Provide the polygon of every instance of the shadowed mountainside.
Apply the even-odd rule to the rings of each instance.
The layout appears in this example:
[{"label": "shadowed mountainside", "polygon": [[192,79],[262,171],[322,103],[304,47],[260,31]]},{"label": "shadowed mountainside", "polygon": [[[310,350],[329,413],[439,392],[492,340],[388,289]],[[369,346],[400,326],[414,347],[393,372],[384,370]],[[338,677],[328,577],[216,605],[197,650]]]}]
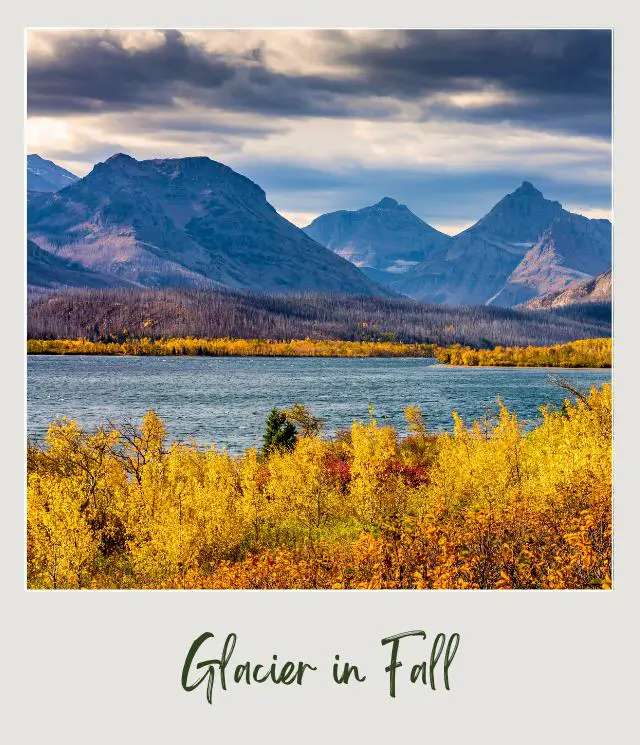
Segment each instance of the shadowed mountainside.
[{"label": "shadowed mountainside", "polygon": [[426,260],[433,251],[442,247],[452,240],[449,236],[435,229],[419,218],[405,206],[388,197],[384,198],[375,205],[355,211],[339,211],[322,215],[316,219],[304,229],[306,233],[323,245],[352,262],[364,270],[378,270],[373,273],[377,280],[384,279],[389,286],[410,268]]},{"label": "shadowed mountainside", "polygon": [[83,267],[80,263],[57,256],[40,248],[35,242],[28,240],[27,245],[28,279],[29,289],[33,287],[37,290],[65,287],[104,288],[117,286],[121,283],[108,276]]}]

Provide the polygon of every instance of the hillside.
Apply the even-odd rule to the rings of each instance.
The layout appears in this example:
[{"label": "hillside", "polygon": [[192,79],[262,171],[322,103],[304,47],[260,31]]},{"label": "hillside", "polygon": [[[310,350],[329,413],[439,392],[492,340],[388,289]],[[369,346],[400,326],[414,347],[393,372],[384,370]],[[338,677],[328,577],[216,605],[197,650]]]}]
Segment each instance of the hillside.
[{"label": "hillside", "polygon": [[353,263],[378,282],[393,287],[404,274],[416,265],[426,260],[434,250],[441,248],[452,240],[449,236],[435,229],[419,218],[406,206],[389,197],[385,197],[376,204],[353,212],[344,210],[321,215],[304,229],[306,233],[323,245]]},{"label": "hillside", "polygon": [[53,289],[63,287],[103,288],[116,286],[120,284],[108,276],[89,270],[77,262],[65,259],[43,250],[33,241],[27,240],[28,289]]},{"label": "hillside", "polygon": [[521,307],[529,309],[557,308],[586,303],[612,303],[612,271],[608,270],[594,278],[580,282],[561,292],[549,292],[526,303]]},{"label": "hillside", "polygon": [[561,292],[578,283],[583,283],[611,267],[611,224],[605,220],[590,220],[582,216],[567,213],[553,221],[526,255],[508,279],[504,287],[489,301],[493,304],[504,305],[515,305],[534,297],[552,292]]}]

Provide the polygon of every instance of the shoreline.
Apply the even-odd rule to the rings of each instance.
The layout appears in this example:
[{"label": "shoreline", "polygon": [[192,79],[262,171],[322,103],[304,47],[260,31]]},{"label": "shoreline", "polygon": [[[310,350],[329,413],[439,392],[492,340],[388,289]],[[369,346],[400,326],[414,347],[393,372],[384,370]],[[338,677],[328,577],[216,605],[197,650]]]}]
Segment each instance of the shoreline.
[{"label": "shoreline", "polygon": [[435,357],[426,357],[415,355],[270,355],[255,354],[251,355],[240,354],[212,355],[183,355],[161,354],[118,354],[62,352],[27,352],[27,357],[76,357],[99,358],[141,358],[176,359],[180,358],[201,359],[328,359],[363,360],[367,359],[384,360],[436,360],[427,366],[443,369],[460,370],[501,370],[518,369],[541,370],[578,370],[593,371],[612,370],[613,366],[556,366],[534,365],[455,365],[438,362]]},{"label": "shoreline", "polygon": [[588,339],[545,346],[497,346],[479,349],[459,344],[444,346],[426,342],[404,342],[390,339],[374,341],[356,341],[306,338],[281,340],[263,339],[176,337],[153,339],[147,337],[116,340],[109,336],[108,340],[94,342],[85,338],[71,339],[26,339],[26,354],[70,355],[176,357],[267,357],[413,359],[430,360],[432,364],[454,367],[468,367],[503,368],[518,367],[572,369],[588,368],[605,369],[612,367],[612,341],[611,337]]},{"label": "shoreline", "polygon": [[524,365],[453,365],[442,363],[437,363],[433,366],[448,369],[470,369],[493,370],[518,369],[543,370],[578,370],[593,371],[612,370],[613,366],[602,366],[598,367],[588,366],[558,366]]}]

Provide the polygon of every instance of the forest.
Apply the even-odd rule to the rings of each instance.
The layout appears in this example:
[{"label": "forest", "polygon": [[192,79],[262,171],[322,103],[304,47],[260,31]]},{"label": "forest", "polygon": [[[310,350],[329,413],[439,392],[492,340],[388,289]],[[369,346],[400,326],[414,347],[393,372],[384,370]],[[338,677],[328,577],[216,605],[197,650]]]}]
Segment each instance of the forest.
[{"label": "forest", "polygon": [[436,358],[441,364],[471,366],[597,367],[602,368],[611,367],[612,343],[610,338],[581,340],[547,347],[506,347],[498,346],[493,349],[475,349],[458,345],[443,347],[433,344],[414,344],[389,341],[291,340],[285,341],[250,339],[199,339],[195,338],[159,339],[144,338],[121,341],[92,341],[81,339],[27,340],[27,354],[81,354],[159,356],[274,356],[297,357],[417,357]]},{"label": "forest", "polygon": [[221,290],[187,289],[136,289],[78,290],[31,294],[28,301],[28,339],[86,339],[90,341],[122,341],[145,337],[152,339],[170,338],[303,339],[420,343],[431,343],[443,346],[455,344],[477,348],[492,348],[496,346],[547,346],[581,339],[611,336],[611,303],[598,303],[531,311],[484,306],[460,307],[427,304],[401,297],[391,298],[316,295],[312,294],[280,295]]},{"label": "forest", "polygon": [[375,412],[330,439],[322,435],[322,421],[300,403],[289,410],[273,410],[266,421],[263,446],[235,457],[216,448],[168,442],[163,421],[151,410],[140,424],[86,431],[76,421],[60,420],[52,423],[43,444],[29,443],[27,455],[27,583],[29,588],[378,589],[537,589],[608,589],[612,586],[611,567],[612,400],[610,384],[584,392],[571,389],[561,408],[541,407],[538,419],[528,426],[499,402],[495,414],[467,423],[453,411],[453,431],[432,435],[418,406],[405,408],[409,434],[401,438],[395,428],[376,421]]}]

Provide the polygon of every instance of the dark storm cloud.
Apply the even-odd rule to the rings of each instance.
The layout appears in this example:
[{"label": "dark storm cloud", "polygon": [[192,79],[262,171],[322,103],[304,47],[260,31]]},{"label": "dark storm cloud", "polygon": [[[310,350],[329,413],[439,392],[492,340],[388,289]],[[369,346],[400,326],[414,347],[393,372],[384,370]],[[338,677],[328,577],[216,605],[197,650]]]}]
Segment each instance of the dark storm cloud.
[{"label": "dark storm cloud", "polygon": [[134,109],[146,106],[170,106],[174,95],[179,95],[182,89],[218,86],[233,76],[233,70],[216,56],[202,54],[200,50],[187,44],[178,31],[165,31],[163,45],[147,49],[129,51],[123,45],[123,41],[116,34],[87,32],[59,38],[54,58],[29,59],[27,65],[27,82],[28,110],[30,114],[63,114]]},{"label": "dark storm cloud", "polygon": [[356,92],[354,80],[337,81],[316,76],[288,76],[270,70],[262,63],[262,51],[256,48],[249,58],[207,52],[177,31],[164,31],[164,44],[146,49],[127,49],[120,35],[106,32],[86,32],[60,39],[53,58],[31,58],[27,65],[27,94],[29,115],[54,115],[135,110],[146,107],[158,108],[174,106],[176,99],[185,99],[194,104],[272,115],[346,115],[348,106],[337,98],[341,93]]},{"label": "dark storm cloud", "polygon": [[366,71],[369,84],[387,90],[394,89],[408,95],[458,87],[466,88],[474,81],[493,82],[514,91],[539,95],[556,93],[579,94],[608,98],[611,88],[611,35],[609,31],[575,30],[469,30],[463,31],[406,31],[408,43],[401,50],[379,46],[352,50],[344,56],[359,63]]},{"label": "dark storm cloud", "polygon": [[488,30],[484,31],[407,31],[409,42],[399,55],[394,49],[377,47],[355,51],[350,55],[362,65],[370,85],[408,97],[439,92],[454,92],[493,85],[516,96],[514,103],[463,109],[436,105],[425,110],[425,118],[454,118],[467,121],[512,121],[566,131],[609,136],[611,128],[611,86],[612,40],[610,31],[592,30]]},{"label": "dark storm cloud", "polygon": [[53,58],[33,57],[28,64],[28,107],[30,115],[61,115],[79,113],[174,108],[178,99],[192,104],[271,116],[392,117],[399,114],[394,102],[424,101],[424,97],[494,87],[511,95],[512,101],[491,106],[461,108],[438,101],[424,104],[422,119],[491,122],[511,121],[546,129],[608,136],[610,131],[611,63],[611,34],[607,31],[406,31],[403,43],[392,47],[357,41],[342,32],[314,32],[329,38],[335,63],[353,65],[356,71],[345,76],[289,75],[267,68],[261,46],[240,55],[207,52],[176,31],[165,31],[162,45],[146,49],[126,49],[118,34],[82,32],[60,40]]},{"label": "dark storm cloud", "polygon": [[545,94],[521,96],[517,101],[495,103],[489,106],[483,106],[463,108],[439,103],[424,107],[421,117],[423,121],[451,119],[460,122],[481,123],[511,122],[531,129],[548,130],[610,138],[612,124],[609,98],[601,100],[596,97],[577,94],[570,96],[553,92]]}]

